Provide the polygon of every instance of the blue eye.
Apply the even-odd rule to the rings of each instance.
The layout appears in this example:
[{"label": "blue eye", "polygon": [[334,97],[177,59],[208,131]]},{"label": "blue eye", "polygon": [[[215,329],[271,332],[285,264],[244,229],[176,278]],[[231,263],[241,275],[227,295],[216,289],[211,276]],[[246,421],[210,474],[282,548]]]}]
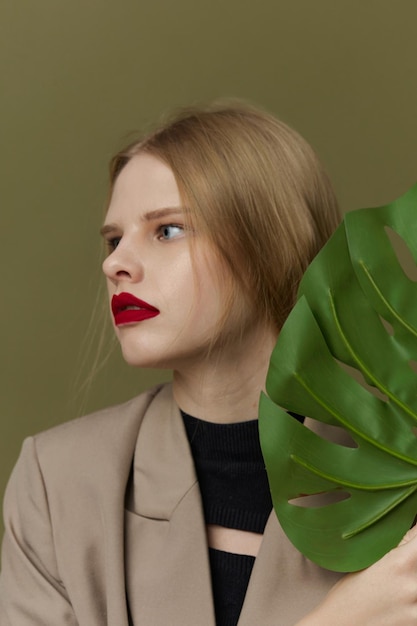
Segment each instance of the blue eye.
[{"label": "blue eye", "polygon": [[170,240],[182,236],[184,233],[184,227],[179,225],[173,224],[167,224],[165,225],[161,225],[158,230],[159,234],[158,238],[163,241]]}]

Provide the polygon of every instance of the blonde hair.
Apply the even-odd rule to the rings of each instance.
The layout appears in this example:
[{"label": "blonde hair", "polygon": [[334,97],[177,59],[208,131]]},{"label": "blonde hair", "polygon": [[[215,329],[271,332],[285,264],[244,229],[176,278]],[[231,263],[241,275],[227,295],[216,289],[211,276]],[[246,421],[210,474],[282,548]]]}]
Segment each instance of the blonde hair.
[{"label": "blonde hair", "polygon": [[138,153],[148,153],[165,162],[173,172],[184,204],[189,211],[192,225],[205,234],[230,271],[232,279],[226,290],[226,304],[238,301],[238,294],[250,294],[250,301],[255,302],[258,315],[277,329],[281,327],[294,303],[299,282],[308,265],[332,233],[340,221],[337,201],[327,175],[312,148],[298,133],[271,115],[248,105],[233,103],[183,110],[149,135],[129,145],[114,156],[110,168],[111,186],[128,161]]}]

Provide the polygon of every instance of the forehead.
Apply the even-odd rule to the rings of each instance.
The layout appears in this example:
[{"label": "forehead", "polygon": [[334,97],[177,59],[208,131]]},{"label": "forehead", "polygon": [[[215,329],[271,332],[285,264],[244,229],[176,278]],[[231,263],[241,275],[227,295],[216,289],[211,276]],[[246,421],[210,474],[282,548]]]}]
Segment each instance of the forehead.
[{"label": "forehead", "polygon": [[181,207],[182,203],[176,181],[172,171],[166,164],[154,156],[144,153],[133,156],[119,174],[114,185],[107,214],[107,219],[113,219],[120,211],[133,210],[137,213],[144,213],[167,207]]}]

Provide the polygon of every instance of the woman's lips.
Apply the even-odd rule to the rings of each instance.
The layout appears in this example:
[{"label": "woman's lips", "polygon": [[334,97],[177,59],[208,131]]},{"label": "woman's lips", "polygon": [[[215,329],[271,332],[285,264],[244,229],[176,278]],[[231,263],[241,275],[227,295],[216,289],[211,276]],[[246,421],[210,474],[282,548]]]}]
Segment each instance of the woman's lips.
[{"label": "woman's lips", "polygon": [[159,315],[160,311],[148,303],[137,298],[131,294],[123,291],[122,293],[113,295],[111,302],[111,307],[116,326],[127,324],[136,323]]}]

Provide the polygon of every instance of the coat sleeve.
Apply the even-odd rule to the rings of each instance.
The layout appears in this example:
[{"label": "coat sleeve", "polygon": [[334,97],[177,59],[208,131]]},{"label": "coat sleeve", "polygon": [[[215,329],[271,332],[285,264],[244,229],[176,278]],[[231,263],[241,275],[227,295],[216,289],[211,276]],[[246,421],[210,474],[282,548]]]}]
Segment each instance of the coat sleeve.
[{"label": "coat sleeve", "polygon": [[4,503],[4,512],[5,532],[2,549],[2,570],[0,574],[0,626],[79,626],[59,574],[54,545],[54,538],[48,508],[48,499],[36,452],[35,439],[29,438],[24,443],[20,457],[12,473],[6,492]]}]

